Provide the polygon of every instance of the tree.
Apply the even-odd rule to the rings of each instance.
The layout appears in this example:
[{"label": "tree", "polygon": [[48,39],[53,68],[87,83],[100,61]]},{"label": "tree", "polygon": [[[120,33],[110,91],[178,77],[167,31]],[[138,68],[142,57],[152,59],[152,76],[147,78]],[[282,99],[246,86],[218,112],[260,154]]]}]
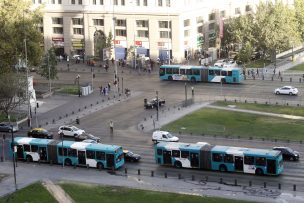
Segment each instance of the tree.
[{"label": "tree", "polygon": [[49,79],[53,80],[58,78],[57,75],[57,67],[56,69],[57,64],[55,50],[56,49],[53,48],[49,49],[45,56],[44,56],[42,64],[38,71],[39,74],[43,77],[49,80]]},{"label": "tree", "polygon": [[245,64],[249,62],[252,54],[253,54],[253,48],[250,42],[248,42],[250,41],[246,42],[244,46],[243,45],[240,51],[238,56],[238,60],[242,61]]},{"label": "tree", "polygon": [[2,112],[7,116],[8,116],[10,111],[16,108],[16,106],[23,103],[26,99],[26,94],[23,92],[26,92],[27,82],[25,78],[15,74],[11,72],[7,73],[0,74],[0,112]]},{"label": "tree", "polygon": [[103,58],[103,49],[106,48],[110,48],[112,47],[112,43],[113,37],[112,33],[110,31],[108,37],[105,35],[103,31],[99,30],[98,30],[94,33],[95,47],[95,56],[100,56],[98,57]]},{"label": "tree", "polygon": [[30,8],[31,1],[7,0],[1,0],[0,3],[0,59],[0,73],[6,72],[10,72],[12,68],[17,62],[19,57],[25,60],[25,41],[26,39],[28,65],[36,65],[40,62],[43,51],[40,44],[43,40],[41,33],[38,31],[37,26],[40,22],[42,16],[39,10],[34,10]]},{"label": "tree", "polygon": [[300,34],[302,43],[304,40],[304,1],[302,0],[295,0],[294,4],[295,8],[295,16],[299,26],[298,27],[298,31]]}]

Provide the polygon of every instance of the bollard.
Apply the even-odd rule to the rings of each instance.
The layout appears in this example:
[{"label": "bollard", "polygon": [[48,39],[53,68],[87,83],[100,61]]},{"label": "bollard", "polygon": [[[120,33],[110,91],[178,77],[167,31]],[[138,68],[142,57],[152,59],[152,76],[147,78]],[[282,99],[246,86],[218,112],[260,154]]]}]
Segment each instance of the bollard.
[{"label": "bollard", "polygon": [[140,169],[138,169],[138,175],[142,174],[140,173]]},{"label": "bollard", "polygon": [[55,124],[55,119],[54,120],[53,118],[52,123]]},{"label": "bollard", "polygon": [[192,181],[195,181],[195,177],[196,176],[192,175]]},{"label": "bollard", "polygon": [[234,185],[237,186],[237,179],[234,180]]},{"label": "bollard", "polygon": [[48,122],[46,122],[46,125],[48,125]]},{"label": "bollard", "polygon": [[249,187],[253,186],[252,185],[252,181],[249,181]]},{"label": "bollard", "polygon": [[96,104],[97,105],[100,103],[97,101]]},{"label": "bollard", "polygon": [[90,104],[91,108],[93,105],[94,104]]},{"label": "bollard", "polygon": [[88,107],[86,106],[83,108],[86,109]]},{"label": "bollard", "polygon": [[125,168],[124,172],[125,170],[125,174],[127,174],[127,168]]},{"label": "bollard", "polygon": [[86,168],[89,169],[89,164],[88,165],[87,163]]},{"label": "bollard", "polygon": [[80,112],[81,110],[79,107],[78,111]]},{"label": "bollard", "polygon": [[281,190],[281,183],[278,184],[278,189]]},{"label": "bollard", "polygon": [[283,77],[280,77],[281,82],[283,82]]},{"label": "bollard", "polygon": [[264,76],[262,76],[262,80],[264,80]]},{"label": "bollard", "polygon": [[223,179],[221,177],[220,179],[220,184],[224,183],[223,182]]},{"label": "bollard", "polygon": [[68,114],[66,114],[66,117],[68,117]]},{"label": "bollard", "polygon": [[151,171],[151,177],[154,177],[154,171]]},{"label": "bollard", "polygon": [[273,82],[273,77],[271,79]]},{"label": "bollard", "polygon": [[245,100],[245,103],[247,103],[247,100]]},{"label": "bollard", "polygon": [[74,115],[74,111],[72,111],[72,115]]},{"label": "bollard", "polygon": [[167,172],[165,172],[164,175],[165,178],[167,178]]},{"label": "bollard", "polygon": [[178,174],[178,179],[181,179],[181,174]]},{"label": "bollard", "polygon": [[296,191],[296,185],[293,185],[293,191]]},{"label": "bollard", "polygon": [[63,117],[59,116],[59,120],[63,119],[61,118]]},{"label": "bollard", "polygon": [[266,188],[266,182],[264,182],[264,188]]},{"label": "bollard", "polygon": [[290,78],[290,82],[292,82],[292,78]]}]

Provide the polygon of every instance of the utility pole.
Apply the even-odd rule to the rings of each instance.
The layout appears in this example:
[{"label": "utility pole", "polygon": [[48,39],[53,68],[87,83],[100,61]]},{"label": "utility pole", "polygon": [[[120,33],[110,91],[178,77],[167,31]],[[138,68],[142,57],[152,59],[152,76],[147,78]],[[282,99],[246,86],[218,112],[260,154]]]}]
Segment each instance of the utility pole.
[{"label": "utility pole", "polygon": [[157,109],[157,121],[159,121],[159,104],[158,91],[156,91],[156,95],[157,105],[156,111]]},{"label": "utility pole", "polygon": [[47,62],[48,70],[49,84],[49,91],[51,94],[51,81],[50,72],[49,59],[49,51],[47,54]]},{"label": "utility pole", "polygon": [[116,23],[116,19],[114,15],[115,14],[114,9],[114,0],[112,1],[113,5],[113,40],[114,38],[113,42],[114,41],[113,45],[114,51],[114,60],[115,58],[114,63],[115,72],[114,77],[114,82],[116,82],[116,90],[118,94],[118,88],[117,73],[117,66],[115,54],[116,50],[115,49],[116,33],[115,27]]},{"label": "utility pole", "polygon": [[16,177],[16,168],[15,157],[16,149],[15,151],[14,138],[13,125],[11,123],[10,119],[10,115],[8,115],[9,123],[10,127],[12,128],[11,132],[12,138],[12,142],[11,144],[13,152],[13,160],[14,176],[14,182],[16,192],[18,190],[17,186]]},{"label": "utility pole", "polygon": [[29,79],[28,81],[29,75],[27,63],[27,50],[26,37],[24,40],[25,56],[25,62],[26,74],[27,85],[26,90],[26,96],[28,104],[28,127],[31,127],[31,108],[30,99],[29,84]]},{"label": "utility pole", "polygon": [[187,106],[187,82],[185,82],[185,106]]}]

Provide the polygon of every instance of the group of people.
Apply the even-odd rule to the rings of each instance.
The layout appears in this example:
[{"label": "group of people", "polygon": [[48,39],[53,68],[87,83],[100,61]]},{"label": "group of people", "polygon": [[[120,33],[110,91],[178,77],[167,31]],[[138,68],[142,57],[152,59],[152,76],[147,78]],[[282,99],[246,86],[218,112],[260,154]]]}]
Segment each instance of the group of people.
[{"label": "group of people", "polygon": [[111,90],[111,84],[109,83],[104,87],[101,85],[99,89],[100,89],[100,95],[103,96],[101,95],[105,96],[108,95]]}]

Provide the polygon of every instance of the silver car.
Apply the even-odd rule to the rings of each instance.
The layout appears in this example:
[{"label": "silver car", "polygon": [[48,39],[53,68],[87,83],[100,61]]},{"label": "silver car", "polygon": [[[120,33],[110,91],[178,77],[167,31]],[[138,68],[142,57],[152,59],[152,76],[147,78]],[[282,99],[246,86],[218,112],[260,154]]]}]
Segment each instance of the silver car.
[{"label": "silver car", "polygon": [[274,92],[275,94],[279,95],[279,94],[294,95],[298,95],[298,89],[292,86],[283,86],[283,87],[275,89]]}]

